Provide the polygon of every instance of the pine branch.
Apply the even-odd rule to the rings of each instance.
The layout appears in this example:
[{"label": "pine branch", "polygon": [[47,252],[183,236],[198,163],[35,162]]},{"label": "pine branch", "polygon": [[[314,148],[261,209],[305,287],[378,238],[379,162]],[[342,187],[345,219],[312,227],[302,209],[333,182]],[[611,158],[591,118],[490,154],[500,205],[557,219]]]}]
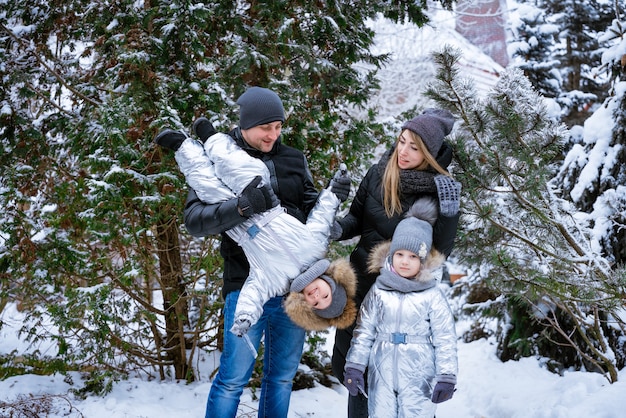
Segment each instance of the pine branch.
[{"label": "pine branch", "polygon": [[20,45],[27,51],[29,51],[41,65],[53,75],[59,82],[63,86],[80,98],[94,106],[100,106],[100,103],[86,96],[81,92],[76,89],[69,83],[57,72],[53,69],[36,53],[31,50],[30,49],[26,41],[25,41],[16,35],[8,28],[4,24],[0,23],[0,28],[5,32]]}]

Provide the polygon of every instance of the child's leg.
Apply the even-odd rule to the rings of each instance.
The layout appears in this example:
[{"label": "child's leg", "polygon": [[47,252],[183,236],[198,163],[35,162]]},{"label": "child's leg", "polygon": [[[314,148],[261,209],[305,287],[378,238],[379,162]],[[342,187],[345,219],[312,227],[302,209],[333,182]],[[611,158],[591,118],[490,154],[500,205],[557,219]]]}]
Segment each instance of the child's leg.
[{"label": "child's leg", "polygon": [[180,145],[175,154],[175,158],[181,171],[185,176],[187,183],[196,193],[199,199],[206,203],[216,203],[236,197],[229,188],[220,181],[215,172],[214,167],[211,161],[205,153],[201,144],[195,140],[185,136],[185,140]]},{"label": "child's leg", "polygon": [[206,141],[204,145],[204,150],[214,165],[214,169],[217,177],[233,191],[238,197],[242,191],[256,176],[261,175],[262,181],[259,187],[266,184],[270,184],[270,178],[269,171],[262,160],[252,157],[237,145],[233,138],[226,134],[218,134],[212,136],[210,140]]}]

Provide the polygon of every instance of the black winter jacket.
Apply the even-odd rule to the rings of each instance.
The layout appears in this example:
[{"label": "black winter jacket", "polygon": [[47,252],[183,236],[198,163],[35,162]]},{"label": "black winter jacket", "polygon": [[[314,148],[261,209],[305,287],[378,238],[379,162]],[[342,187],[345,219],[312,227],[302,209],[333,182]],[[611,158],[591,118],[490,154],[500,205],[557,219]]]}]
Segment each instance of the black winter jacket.
[{"label": "black winter jacket", "polygon": [[[377,273],[368,273],[368,257],[371,251],[377,244],[391,239],[397,225],[403,218],[405,213],[418,198],[428,196],[437,199],[436,187],[432,186],[433,192],[414,194],[402,194],[403,214],[388,218],[384,210],[381,186],[383,167],[380,162],[371,167],[361,182],[351,206],[348,214],[342,219],[338,221],[342,228],[342,236],[338,239],[343,240],[361,235],[359,241],[351,254],[350,260],[356,271],[358,281],[356,297],[357,306],[359,306],[377,277]],[[456,234],[459,216],[447,217],[440,214],[433,228],[433,247],[447,257],[452,251]],[[451,151],[445,142],[437,160],[446,169],[451,160]]]},{"label": "black winter jacket", "polygon": [[[224,298],[231,291],[241,289],[249,273],[249,264],[241,247],[224,233],[247,219],[241,216],[237,208],[238,198],[215,204],[206,204],[200,201],[194,191],[190,188],[184,210],[184,219],[185,225],[190,234],[197,237],[205,237],[211,235],[221,234],[221,241],[220,252],[224,260],[223,285],[222,294]],[[253,157],[261,159],[269,169],[272,187],[279,200],[288,213],[301,221],[305,223],[309,213],[315,204],[319,193],[315,188],[304,153],[281,143],[280,137],[270,152],[263,153],[251,147],[244,141],[239,128],[236,128],[228,134],[234,138],[240,147]]]}]

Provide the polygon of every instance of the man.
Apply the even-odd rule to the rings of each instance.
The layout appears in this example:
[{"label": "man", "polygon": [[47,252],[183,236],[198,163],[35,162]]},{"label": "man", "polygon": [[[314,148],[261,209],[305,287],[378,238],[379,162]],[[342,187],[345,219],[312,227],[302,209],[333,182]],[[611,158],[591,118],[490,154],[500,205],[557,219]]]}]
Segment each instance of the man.
[{"label": "man", "polygon": [[[234,314],[240,290],[249,273],[249,265],[242,249],[224,232],[255,214],[268,210],[276,199],[267,197],[274,194],[288,213],[304,223],[318,196],[305,157],[302,152],[281,143],[280,136],[285,117],[282,102],[276,93],[264,88],[251,87],[236,101],[240,108],[240,123],[229,134],[248,154],[263,161],[270,171],[271,187],[259,188],[247,188],[247,193],[222,203],[206,204],[200,201],[193,190],[189,191],[184,213],[186,228],[194,236],[222,234],[220,253],[224,259],[223,287],[222,294],[225,300],[224,313],[224,347],[220,361],[220,368],[213,382],[207,401],[206,418],[235,417],[241,394],[251,375],[255,361],[245,339],[228,331],[233,327]],[[283,309],[282,296],[272,298],[264,305],[263,314],[257,323],[250,328],[247,335],[256,349],[265,333],[265,349],[258,417],[287,417],[293,378],[299,365],[306,331],[292,322]],[[208,120],[202,118],[194,123],[194,131],[202,140],[208,133],[210,124]]]}]

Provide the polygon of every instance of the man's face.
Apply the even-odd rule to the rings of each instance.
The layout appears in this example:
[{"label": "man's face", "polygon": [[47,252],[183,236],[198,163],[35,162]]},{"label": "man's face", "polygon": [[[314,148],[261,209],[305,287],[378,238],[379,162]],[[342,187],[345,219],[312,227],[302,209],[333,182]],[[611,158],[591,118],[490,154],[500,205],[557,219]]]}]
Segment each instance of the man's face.
[{"label": "man's face", "polygon": [[281,120],[257,126],[245,130],[241,129],[242,135],[247,144],[256,149],[262,152],[267,153],[273,148],[274,144],[281,134],[282,124]]}]

